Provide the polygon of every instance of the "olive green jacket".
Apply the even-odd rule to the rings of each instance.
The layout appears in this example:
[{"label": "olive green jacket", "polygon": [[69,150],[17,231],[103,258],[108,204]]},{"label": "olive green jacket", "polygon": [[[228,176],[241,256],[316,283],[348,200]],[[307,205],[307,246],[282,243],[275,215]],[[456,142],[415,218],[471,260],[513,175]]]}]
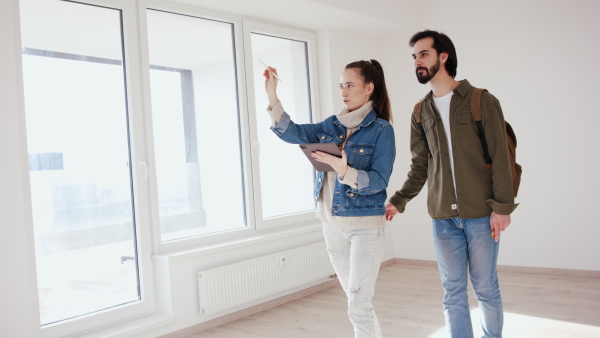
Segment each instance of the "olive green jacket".
[{"label": "olive green jacket", "polygon": [[[421,111],[421,120],[428,140],[423,139],[413,115],[411,119],[411,130],[410,145],[412,156],[411,168],[404,184],[389,200],[400,212],[404,212],[406,203],[419,194],[426,181],[428,185],[428,212],[433,219],[442,219],[458,217],[464,219],[470,219],[490,216],[492,211],[502,215],[509,215],[517,206],[514,202],[511,174],[504,119],[499,101],[491,94],[484,92],[481,99],[482,113],[482,123],[484,128],[490,156],[493,164],[492,169],[486,168],[482,147],[471,111],[471,95],[474,89],[467,80],[463,80],[454,90],[450,106],[450,124],[452,139],[452,148],[454,160],[455,190],[450,164],[448,142],[440,115],[435,107],[431,91],[424,99]],[[429,158],[427,144],[431,153]]]}]

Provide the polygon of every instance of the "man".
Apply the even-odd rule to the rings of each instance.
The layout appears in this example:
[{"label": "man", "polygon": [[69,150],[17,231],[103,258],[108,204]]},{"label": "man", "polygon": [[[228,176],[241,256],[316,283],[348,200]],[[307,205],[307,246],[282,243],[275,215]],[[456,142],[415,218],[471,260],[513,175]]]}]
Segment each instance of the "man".
[{"label": "man", "polygon": [[403,187],[392,196],[386,206],[386,216],[389,221],[397,214],[404,211],[407,203],[418,194],[426,182],[428,183],[428,211],[432,218],[434,243],[444,295],[443,305],[447,326],[451,336],[460,338],[473,337],[467,292],[467,275],[469,275],[481,309],[484,337],[502,337],[503,309],[496,268],[501,233],[510,225],[510,213],[517,207],[514,200],[504,118],[499,102],[495,97],[485,91],[482,96],[482,121],[493,167],[487,170],[480,141],[470,107],[473,88],[467,80],[456,81],[457,56],[453,43],[446,35],[433,31],[426,30],[413,35],[409,44],[413,49],[417,79],[421,84],[430,83],[431,91],[423,100],[420,119],[427,138],[423,138],[413,113],[411,124],[411,139],[412,165]]}]

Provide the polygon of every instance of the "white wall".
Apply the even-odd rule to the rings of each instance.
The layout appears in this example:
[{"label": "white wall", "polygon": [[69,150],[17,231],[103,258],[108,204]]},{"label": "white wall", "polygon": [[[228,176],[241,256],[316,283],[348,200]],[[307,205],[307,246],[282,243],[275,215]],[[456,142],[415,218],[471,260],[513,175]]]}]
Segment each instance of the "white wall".
[{"label": "white wall", "polygon": [[[386,76],[386,83],[390,97],[392,107],[396,140],[396,157],[393,174],[389,184],[388,193],[390,197],[402,187],[409,169],[411,156],[409,144],[410,118],[415,103],[423,97],[429,89],[416,81],[411,54],[411,50],[408,46],[408,41],[410,37],[416,30],[407,32],[382,39],[383,53],[382,65]],[[426,205],[426,186],[423,191],[407,205],[405,212],[397,216],[387,227],[387,232],[393,234],[394,257],[425,260],[435,260],[430,226],[431,220],[428,215]]]},{"label": "white wall", "polygon": [[[458,55],[458,79],[468,79],[473,85],[486,88],[500,100],[506,118],[512,125],[518,137],[517,160],[523,167],[522,183],[517,201],[522,203],[513,214],[511,227],[503,233],[499,264],[504,265],[569,269],[600,270],[600,248],[597,244],[596,232],[598,224],[595,213],[596,202],[600,199],[600,179],[597,173],[600,160],[597,155],[600,138],[594,129],[600,122],[600,116],[594,100],[599,90],[600,68],[596,59],[600,53],[600,40],[596,36],[600,29],[600,2],[587,0],[563,1],[530,0],[526,1],[509,0],[500,2],[466,0],[452,2],[428,0],[420,2],[421,26],[416,30],[431,29],[446,33],[454,41]],[[425,210],[425,197],[423,193],[408,205],[407,212],[396,221],[395,244],[395,257],[435,260],[430,231],[430,221]],[[402,82],[409,81],[405,93],[393,94],[403,111],[394,110],[395,116],[405,116],[396,123],[397,133],[408,132],[408,122],[412,106],[428,91],[428,87],[419,85],[412,73],[406,78],[406,68],[397,73]],[[386,46],[385,61],[389,64],[396,60],[412,68],[411,51],[407,44],[410,35],[384,40]],[[395,174],[403,181],[408,168],[408,151],[399,153]],[[408,134],[399,137],[399,149],[407,148]],[[398,46],[389,47],[395,40]]]}]

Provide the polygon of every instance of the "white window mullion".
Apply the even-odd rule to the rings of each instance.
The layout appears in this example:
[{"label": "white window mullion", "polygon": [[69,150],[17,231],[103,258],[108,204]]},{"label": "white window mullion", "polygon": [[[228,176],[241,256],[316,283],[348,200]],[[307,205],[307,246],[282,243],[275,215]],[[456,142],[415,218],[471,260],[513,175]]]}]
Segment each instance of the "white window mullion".
[{"label": "white window mullion", "polygon": [[127,89],[128,93],[130,144],[132,164],[131,168],[133,177],[134,203],[136,222],[136,237],[141,300],[140,312],[150,313],[156,311],[156,291],[154,281],[154,266],[152,256],[154,250],[152,234],[152,206],[153,198],[152,189],[151,162],[148,156],[148,143],[145,137],[147,130],[146,119],[149,107],[147,103],[147,90],[144,65],[147,61],[147,51],[144,47],[143,40],[146,34],[144,17],[140,15],[145,9],[141,1],[128,2],[122,12],[124,36],[123,41],[125,50]]}]

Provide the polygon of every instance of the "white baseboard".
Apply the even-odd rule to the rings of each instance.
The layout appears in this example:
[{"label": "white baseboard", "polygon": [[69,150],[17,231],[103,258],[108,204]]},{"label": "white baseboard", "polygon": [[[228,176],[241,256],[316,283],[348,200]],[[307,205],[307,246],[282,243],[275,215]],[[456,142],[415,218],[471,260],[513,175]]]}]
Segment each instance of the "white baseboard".
[{"label": "white baseboard", "polygon": [[[496,269],[500,272],[511,272],[535,274],[557,275],[564,276],[591,277],[596,278],[600,278],[600,271],[588,270],[565,269],[555,268],[531,267],[498,265]],[[412,265],[419,266],[437,267],[437,262],[435,261],[413,259],[393,258],[394,264]]]}]

